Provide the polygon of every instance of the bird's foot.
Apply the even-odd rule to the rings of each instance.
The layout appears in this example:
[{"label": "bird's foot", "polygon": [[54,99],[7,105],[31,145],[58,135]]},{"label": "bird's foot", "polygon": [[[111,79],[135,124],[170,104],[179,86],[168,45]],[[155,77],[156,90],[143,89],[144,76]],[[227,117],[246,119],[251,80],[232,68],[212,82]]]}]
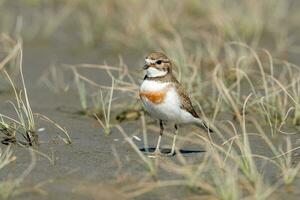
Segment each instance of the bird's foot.
[{"label": "bird's foot", "polygon": [[149,157],[157,157],[162,156],[165,154],[163,153],[158,149],[157,149],[153,152],[149,152],[148,155],[149,153]]},{"label": "bird's foot", "polygon": [[152,158],[159,157],[171,157],[175,155],[175,153],[176,155],[175,150],[171,150],[170,152],[166,152],[162,151],[161,153],[160,149],[156,149],[156,150],[152,152],[148,152],[149,157],[154,157]]},{"label": "bird's foot", "polygon": [[164,156],[169,157],[171,157],[175,155],[176,154],[175,151],[171,151],[170,153],[164,154]]}]

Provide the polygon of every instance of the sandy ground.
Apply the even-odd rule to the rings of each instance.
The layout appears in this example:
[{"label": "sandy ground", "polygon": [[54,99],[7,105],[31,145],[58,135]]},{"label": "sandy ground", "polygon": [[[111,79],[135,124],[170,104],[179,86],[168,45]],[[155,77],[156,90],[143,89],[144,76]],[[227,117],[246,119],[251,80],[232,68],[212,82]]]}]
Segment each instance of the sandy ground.
[{"label": "sandy ground", "polygon": [[[62,64],[91,63],[101,63],[105,60],[109,63],[117,63],[117,56],[109,56],[104,49],[84,50],[80,51],[68,44],[59,42],[51,44],[24,44],[24,74],[33,111],[47,116],[67,128],[73,142],[71,145],[67,145],[57,138],[55,132],[58,131],[48,124],[38,121],[38,128],[46,128],[46,130],[39,133],[41,143],[37,150],[53,157],[55,161],[54,166],[42,156],[37,156],[37,162],[34,169],[21,185],[21,189],[30,189],[27,193],[20,194],[16,199],[94,199],[116,199],[124,198],[118,191],[115,183],[119,181],[120,185],[136,181],[147,171],[134,151],[124,140],[123,136],[114,128],[110,136],[106,136],[95,120],[74,113],[80,109],[77,93],[74,88],[65,93],[55,94],[39,83],[39,78],[50,65],[54,63]],[[28,166],[31,161],[30,153],[24,148],[13,146],[17,161],[5,168],[1,173],[1,177],[18,177]],[[185,197],[192,197],[192,192],[185,187],[174,189],[164,188],[143,196],[137,199],[181,199]],[[7,101],[13,99],[13,94],[4,92],[0,97],[0,112],[9,115],[14,115],[13,108]],[[203,153],[201,147],[188,144],[184,144],[183,150],[193,151],[183,155],[192,161],[202,159]],[[130,69],[136,70],[135,66],[142,62],[140,55],[135,55],[124,52],[125,63],[129,63]],[[292,192],[278,191],[278,197],[283,196],[287,199],[296,199],[300,192],[293,188]],[[140,126],[140,121],[122,125],[128,134],[132,134],[135,129]],[[253,138],[254,151],[265,152],[265,147]],[[149,143],[152,148],[156,142],[157,133],[149,131]],[[275,169],[271,168],[266,174],[271,183],[276,179]],[[115,148],[121,159],[122,166],[119,166],[111,148]],[[165,172],[158,172],[163,180],[171,175]],[[105,74],[96,74],[99,80],[107,78]],[[171,143],[170,138],[165,138],[163,143]],[[136,141],[137,145],[142,148],[144,147],[142,142]],[[34,190],[39,184],[43,192]],[[190,128],[184,128],[180,133],[187,132]],[[294,142],[300,144],[295,135]],[[136,133],[141,139],[142,133]],[[168,159],[177,160],[173,157]]]},{"label": "sandy ground", "polygon": [[[39,133],[40,144],[37,150],[53,157],[55,161],[54,166],[45,158],[41,156],[37,156],[37,161],[34,170],[27,176],[22,184],[21,188],[26,189],[30,191],[19,196],[16,199],[83,199],[82,193],[93,193],[84,189],[85,187],[92,188],[100,184],[104,184],[99,188],[104,188],[100,195],[108,195],[110,200],[112,193],[106,194],[106,190],[112,190],[115,188],[103,183],[112,183],[116,182],[118,177],[125,174],[133,180],[145,174],[146,170],[137,155],[116,129],[112,129],[111,135],[105,136],[102,130],[95,120],[84,116],[77,115],[76,113],[80,108],[77,94],[75,88],[65,93],[57,94],[52,92],[39,82],[39,78],[50,65],[54,63],[103,63],[104,59],[109,62],[116,63],[116,58],[107,57],[96,50],[74,56],[74,53],[58,46],[24,44],[24,73],[31,105],[33,112],[40,113],[46,115],[66,128],[71,136],[73,142],[71,145],[67,145],[57,138],[56,134],[57,130],[48,124],[44,122],[37,120],[37,124],[38,128],[46,128],[46,130]],[[13,149],[18,160],[0,172],[2,177],[16,177],[26,169],[31,161],[30,153],[25,149],[21,147],[14,146]],[[13,94],[8,92],[0,95],[0,108],[1,112],[10,116],[14,116],[14,112],[12,106],[6,101],[14,99]],[[151,199],[164,199],[182,195],[188,191],[181,189],[171,195],[168,192],[158,191],[144,198]],[[201,147],[189,147],[186,156],[193,158],[194,157],[202,158]],[[140,121],[122,125],[129,135],[134,130],[140,126]],[[112,152],[112,148],[115,148],[122,161],[122,171],[118,171],[119,167]],[[156,144],[157,134],[150,131],[149,138],[149,142],[152,147]],[[45,193],[41,194],[37,191],[31,190],[41,184],[41,188]],[[99,80],[107,78],[105,74],[99,74]],[[140,148],[144,147],[142,142],[135,141]],[[164,138],[165,143],[171,142],[170,138]],[[137,133],[138,137],[142,138],[142,133]],[[166,172],[161,176],[169,176]],[[4,149],[4,144],[0,146]],[[159,196],[154,194],[159,192]]]},{"label": "sandy ground", "polygon": [[[123,57],[130,70],[136,70],[143,65],[144,52],[139,49],[135,51],[129,51],[120,48],[116,53],[108,44],[99,44],[97,48],[83,48],[74,33],[66,33],[57,31],[60,33],[54,33],[48,41],[36,40],[24,44],[24,53],[23,68],[31,106],[34,112],[46,115],[67,129],[72,139],[72,144],[66,146],[57,136],[58,129],[37,119],[37,128],[45,128],[45,131],[39,133],[40,144],[36,149],[54,159],[54,165],[42,156],[36,155],[36,163],[33,169],[18,188],[24,192],[11,199],[28,200],[61,199],[65,200],[98,199],[104,200],[113,199],[126,199],[120,189],[135,184],[146,176],[147,170],[141,160],[136,153],[124,139],[117,129],[112,129],[111,135],[105,136],[103,131],[94,119],[76,114],[80,109],[79,99],[75,88],[71,87],[68,92],[56,94],[40,83],[40,78],[51,64],[77,64],[82,63],[101,64],[105,61],[112,65],[117,64],[119,54]],[[32,161],[29,151],[25,148],[12,145],[13,152],[17,159],[0,171],[0,180],[6,180],[18,178],[28,167]],[[148,193],[137,198],[143,200],[194,199],[195,192],[186,187],[165,187]],[[205,154],[203,146],[197,146],[187,142],[182,145],[183,156],[191,163],[201,160]],[[299,189],[300,183],[299,177],[291,187],[278,190],[271,199],[283,199],[288,200],[299,199],[300,193]],[[13,108],[7,101],[14,100],[13,92],[1,91],[3,87],[0,81],[0,112],[10,116],[16,116]],[[135,131],[142,126],[140,121],[121,124],[129,135],[134,134],[143,139],[142,133]],[[251,146],[255,153],[267,155],[271,152],[254,136],[251,140]],[[267,171],[263,172],[271,186],[279,177],[274,166],[270,166]],[[110,79],[104,73],[91,73],[88,75],[95,79],[110,84]],[[26,12],[34,12],[34,10],[25,10],[20,6],[13,2],[13,8],[9,11],[26,16]],[[152,131],[148,131],[149,147],[154,147],[159,133]],[[162,181],[177,176],[162,170],[157,173]],[[300,65],[299,56],[295,54],[289,54],[286,59]],[[292,135],[293,145],[300,145],[300,139],[299,135]],[[191,127],[180,128],[180,135],[187,136]],[[293,158],[295,162],[300,161],[300,151],[293,152]],[[171,138],[163,137],[163,147],[171,143]],[[166,160],[179,161],[176,157],[160,159],[160,163]],[[144,148],[143,141],[134,141],[140,148]],[[122,162],[118,162],[113,150],[115,149]],[[279,143],[283,141],[283,136],[273,139]],[[265,166],[266,162],[258,161],[258,166]],[[72,83],[72,77],[68,76],[67,81]],[[202,199],[213,199],[204,195]],[[147,122],[153,122],[150,118],[146,117]],[[0,143],[2,149],[7,147]]]}]

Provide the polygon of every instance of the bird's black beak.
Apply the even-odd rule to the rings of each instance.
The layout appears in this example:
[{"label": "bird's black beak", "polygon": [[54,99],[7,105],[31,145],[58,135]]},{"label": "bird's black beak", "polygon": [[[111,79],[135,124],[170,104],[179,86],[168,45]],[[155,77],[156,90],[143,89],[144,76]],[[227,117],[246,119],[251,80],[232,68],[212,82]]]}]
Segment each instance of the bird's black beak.
[{"label": "bird's black beak", "polygon": [[146,63],[143,67],[144,70],[148,69],[149,67],[148,63],[147,65]]}]

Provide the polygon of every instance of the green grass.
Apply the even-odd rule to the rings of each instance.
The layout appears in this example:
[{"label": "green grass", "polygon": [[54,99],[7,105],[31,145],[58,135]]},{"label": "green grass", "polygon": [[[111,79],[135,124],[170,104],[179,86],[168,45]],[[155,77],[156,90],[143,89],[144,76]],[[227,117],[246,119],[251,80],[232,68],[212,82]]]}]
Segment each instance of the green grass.
[{"label": "green grass", "polygon": [[[28,150],[31,156],[31,161],[29,165],[23,170],[21,174],[17,175],[15,173],[13,177],[3,177],[0,182],[0,198],[3,199],[9,199],[22,193],[21,186],[21,185],[24,180],[31,172],[34,168],[36,164],[36,156],[33,151],[34,150],[30,149]],[[0,151],[0,173],[3,169],[4,168],[9,166],[7,165],[12,165],[11,163],[15,161],[16,160],[16,156],[14,156],[12,151],[10,147],[7,147],[3,152],[1,148]]]},{"label": "green grass", "polygon": [[[82,26],[86,27],[83,40],[90,44],[98,40],[97,36],[106,42],[114,44],[121,49],[126,45],[128,50],[142,49],[142,53],[157,50],[165,52],[173,61],[175,74],[189,91],[194,103],[203,117],[213,125],[215,131],[214,135],[204,136],[193,130],[194,136],[182,136],[179,140],[183,143],[189,141],[206,149],[205,157],[199,162],[192,163],[178,153],[175,161],[149,157],[141,152],[132,139],[133,134],[128,132],[120,125],[108,126],[109,122],[106,116],[101,123],[105,133],[107,127],[116,127],[136,153],[150,178],[145,180],[143,186],[136,186],[136,193],[131,194],[136,197],[152,191],[161,186],[168,187],[186,186],[196,193],[201,192],[219,199],[268,199],[285,185],[292,185],[299,175],[299,161],[292,165],[293,158],[292,153],[300,147],[286,139],[287,127],[297,132],[296,128],[299,118],[299,67],[287,62],[284,54],[288,51],[291,27],[298,27],[294,22],[293,7],[289,13],[287,3],[270,1],[241,2],[231,1],[227,3],[217,0],[209,2],[185,1],[178,5],[155,1],[150,3],[142,1],[126,3],[104,2],[98,4],[94,2],[82,3],[91,14],[87,15],[82,11]],[[135,80],[143,78],[140,71],[126,72],[124,76],[116,75],[124,71],[117,66],[83,64],[72,67],[78,68],[91,68],[107,72],[115,83],[116,92],[128,93],[132,103],[136,102],[138,84]],[[113,88],[80,74],[75,74],[91,91],[106,90],[109,95]],[[108,7],[114,11],[121,11],[111,18],[110,24],[103,24],[102,19],[107,19],[102,12],[95,13],[94,9],[103,9]],[[145,140],[145,146],[149,145],[147,139],[147,128],[158,132],[158,127],[143,122],[137,125]],[[277,169],[273,172],[278,177],[274,183],[269,183],[265,175],[270,165]],[[257,152],[252,141],[254,137],[263,144],[266,152]],[[161,181],[158,174],[161,169],[175,176]],[[108,26],[109,34],[96,32],[99,25]],[[116,106],[113,101],[108,101],[102,109],[112,110]],[[284,142],[275,142],[278,137],[284,138]],[[287,19],[291,20],[293,24],[285,25]],[[101,19],[89,22],[90,17]],[[271,8],[275,10],[272,15],[268,14]],[[259,162],[268,163],[263,166],[258,166]],[[140,56],[140,64],[144,57]],[[284,150],[280,146],[287,146]],[[173,134],[166,132],[167,136]],[[129,20],[134,25],[128,24]],[[151,7],[145,11],[145,7]],[[131,10],[137,10],[132,14]],[[104,98],[99,98],[104,102]]]},{"label": "green grass", "polygon": [[[256,0],[252,2],[235,0],[227,1],[217,0],[200,2],[195,0],[189,0],[176,4],[166,1],[155,0],[150,2],[145,0],[138,1],[94,0],[85,1],[81,0],[74,1],[66,0],[57,1],[51,0],[46,3],[41,0],[33,1],[22,1],[18,0],[17,3],[25,9],[31,9],[35,10],[29,13],[24,12],[18,13],[24,25],[30,19],[30,27],[23,25],[19,31],[24,40],[31,41],[40,38],[46,40],[61,32],[73,33],[78,32],[78,38],[81,46],[94,47],[101,43],[111,46],[113,51],[122,49],[123,52],[130,50],[137,51],[144,48],[144,51],[156,49],[171,44],[166,42],[161,46],[163,40],[173,41],[183,39],[184,47],[191,50],[202,51],[203,47],[214,45],[220,45],[227,41],[235,41],[244,42],[253,47],[268,47],[282,55],[287,51],[298,48],[293,43],[293,32],[299,25],[297,21],[298,17],[297,6],[290,6],[290,1],[274,1],[270,0],[262,1]],[[14,22],[17,14],[9,11],[10,5],[9,0],[2,0],[0,19],[0,25],[6,33],[14,33]],[[205,54],[217,53],[215,52],[201,52]],[[37,9],[33,9],[33,4]]]},{"label": "green grass", "polygon": [[47,69],[44,74],[41,77],[39,81],[39,83],[42,83],[53,92],[57,94],[63,93],[68,91],[70,86],[69,85],[65,79],[66,79],[64,76],[64,70],[60,67],[53,65],[51,65],[48,71]]},{"label": "green grass", "polygon": [[[38,141],[38,137],[36,133],[36,126],[32,110],[29,101],[23,73],[22,65],[23,59],[22,43],[20,40],[17,44],[20,59],[19,64],[19,66],[21,81],[23,87],[21,91],[19,93],[17,90],[15,84],[8,73],[4,69],[4,73],[9,81],[13,89],[15,96],[16,103],[12,102],[11,103],[13,106],[18,118],[16,119],[11,118],[2,114],[2,126],[7,128],[8,130],[13,129],[17,132],[21,133],[21,134],[29,145],[32,146],[32,145],[37,143]],[[3,118],[5,118],[9,120],[13,123],[13,126],[8,126],[8,122],[4,122]]]},{"label": "green grass", "polygon": [[[28,96],[27,90],[23,73],[23,53],[22,42],[20,39],[16,44],[17,53],[16,53],[15,57],[19,58],[18,63],[17,61],[19,70],[22,88],[18,91],[15,83],[12,78],[7,71],[5,66],[1,71],[5,75],[11,86],[13,90],[14,94],[15,100],[10,102],[17,116],[14,118],[4,114],[0,113],[0,131],[4,136],[2,142],[7,144],[10,143],[16,143],[22,145],[27,145],[32,146],[38,144],[37,126],[35,120],[35,115],[39,115],[43,119],[49,122],[55,126],[61,131],[62,131],[65,137],[60,136],[67,144],[71,144],[71,140],[65,128],[63,128],[59,125],[45,116],[38,114],[33,113]],[[5,64],[9,62],[6,58],[13,59],[10,53],[3,60],[7,60]],[[19,136],[21,136],[22,140]]]},{"label": "green grass", "polygon": [[[192,71],[196,73],[193,83],[184,83],[192,92],[194,101],[198,102],[203,117],[213,124],[215,132],[212,136],[203,136],[197,132],[193,133],[199,138],[190,140],[184,137],[179,139],[204,146],[207,154],[199,163],[190,164],[184,157],[178,154],[177,158],[181,163],[165,160],[153,168],[153,161],[141,154],[134,142],[128,139],[129,144],[138,155],[146,167],[146,173],[155,174],[161,169],[185,177],[181,179],[170,178],[166,181],[175,182],[198,191],[202,191],[219,199],[240,199],[244,198],[257,199],[266,199],[271,198],[275,191],[279,190],[285,185],[291,185],[299,175],[299,161],[292,165],[293,158],[292,153],[300,148],[297,144],[292,145],[290,139],[284,135],[286,126],[292,127],[296,131],[293,121],[295,116],[290,113],[299,108],[297,92],[294,88],[298,88],[299,82],[296,77],[300,75],[298,68],[276,59],[276,65],[271,62],[272,57],[267,53],[269,60],[263,61],[259,51],[240,43],[237,43],[238,48],[229,50],[224,52],[227,60],[218,63],[213,70],[204,72],[203,77],[198,75],[195,60],[191,60],[189,64],[178,65],[183,80],[188,78],[184,76]],[[278,175],[277,181],[271,184],[266,180],[265,174],[270,166],[277,168],[274,172]],[[265,152],[258,152],[253,148],[254,143],[249,139],[255,137],[264,144]],[[117,127],[125,138],[130,138],[129,134],[125,134],[125,130]],[[257,164],[259,160],[268,164],[259,168]],[[223,120],[223,114],[231,116],[232,120]],[[276,142],[277,137],[284,138],[285,142]],[[233,77],[225,74],[229,71],[234,72]],[[157,187],[151,187],[147,192],[153,191]],[[209,98],[202,98],[204,94],[209,94]],[[180,60],[190,60],[187,58],[180,58]],[[286,146],[286,149],[282,150],[282,145]],[[157,185],[161,184],[158,177]],[[154,131],[159,131],[156,126]],[[210,85],[207,89],[204,85]],[[204,101],[210,101],[210,105]],[[182,56],[188,55],[177,53]],[[197,91],[200,87],[201,92]]]},{"label": "green grass", "polygon": [[[252,1],[224,1],[220,0],[204,1],[189,0],[176,3],[165,1],[105,0],[75,1],[49,1],[45,4],[38,0],[24,2],[23,7],[47,5],[27,15],[32,19],[30,29],[25,26],[21,30],[10,26],[15,16],[7,10],[8,2],[4,0],[0,7],[0,26],[4,32],[16,32],[22,35],[26,41],[38,38],[49,40],[61,32],[68,33],[79,32],[75,46],[97,47],[103,45],[109,53],[133,55],[138,67],[142,67],[144,56],[151,51],[164,51],[174,62],[174,73],[190,93],[195,106],[203,118],[213,126],[215,133],[211,135],[204,135],[192,129],[191,134],[179,136],[179,148],[189,142],[204,148],[206,152],[200,161],[192,161],[178,153],[174,159],[151,158],[142,153],[132,139],[134,133],[127,133],[125,126],[114,123],[112,113],[122,107],[114,98],[121,94],[126,97],[126,105],[130,104],[134,105],[139,100],[137,93],[139,85],[137,80],[143,79],[143,72],[132,70],[134,66],[127,67],[121,58],[119,65],[80,64],[69,66],[73,71],[82,112],[96,117],[107,136],[114,128],[118,130],[136,153],[139,161],[144,167],[146,176],[138,184],[130,185],[124,189],[130,197],[137,197],[162,187],[185,187],[190,189],[197,198],[204,194],[219,199],[270,199],[286,186],[292,186],[299,177],[300,162],[294,158],[293,153],[300,147],[289,137],[298,134],[300,121],[300,67],[285,60],[291,51],[299,54],[299,48],[294,41],[297,36],[299,14],[297,6],[290,7],[289,1],[256,0]],[[12,79],[6,74],[14,90],[16,101],[14,105],[18,118],[14,119],[4,115],[0,115],[1,132],[12,138],[21,130],[23,136],[32,142],[32,136],[37,128],[27,95],[23,74],[21,69],[22,93],[18,92]],[[149,130],[158,132],[158,127],[148,123],[149,119],[142,111],[138,110],[141,121],[135,124],[143,135],[145,148],[150,145],[147,139]],[[111,84],[106,84],[82,74],[80,69],[92,69],[104,73],[112,79]],[[53,70],[50,76],[53,84],[47,86],[58,92],[65,83],[59,72]],[[0,69],[19,54],[20,46],[10,46],[6,52],[10,52],[6,58],[0,62]],[[274,169],[275,181],[271,183],[265,178],[270,166]],[[167,171],[170,176],[166,179],[160,179],[159,171]],[[255,142],[264,144],[264,152],[259,152]],[[27,22],[29,17],[21,14],[19,22]],[[66,132],[65,141],[71,141]],[[166,136],[172,136],[171,132],[166,132]],[[55,126],[61,130],[66,130],[59,126]],[[267,163],[261,166],[260,162]]]},{"label": "green grass", "polygon": [[[9,180],[8,181],[4,180],[1,180],[0,183],[0,191],[1,191],[0,195],[1,199],[6,199],[11,196],[15,188],[16,184],[12,183],[14,182]],[[0,171],[6,166],[8,165],[16,159],[15,155],[14,157],[11,150],[9,147],[5,149],[7,150],[2,151],[2,149],[0,149]]]}]

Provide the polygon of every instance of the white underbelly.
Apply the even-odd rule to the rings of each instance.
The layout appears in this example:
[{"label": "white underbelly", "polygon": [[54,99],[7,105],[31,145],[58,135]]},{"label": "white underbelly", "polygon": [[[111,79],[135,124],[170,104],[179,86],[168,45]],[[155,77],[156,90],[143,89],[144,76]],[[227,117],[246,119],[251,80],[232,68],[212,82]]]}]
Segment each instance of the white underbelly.
[{"label": "white underbelly", "polygon": [[181,105],[179,97],[175,89],[176,88],[170,88],[167,93],[166,97],[162,103],[157,104],[153,103],[145,97],[142,97],[142,101],[145,108],[148,113],[153,117],[157,119],[169,122],[172,122],[180,124],[181,123],[191,123],[195,122],[195,118],[188,112],[182,109],[181,110]]}]

